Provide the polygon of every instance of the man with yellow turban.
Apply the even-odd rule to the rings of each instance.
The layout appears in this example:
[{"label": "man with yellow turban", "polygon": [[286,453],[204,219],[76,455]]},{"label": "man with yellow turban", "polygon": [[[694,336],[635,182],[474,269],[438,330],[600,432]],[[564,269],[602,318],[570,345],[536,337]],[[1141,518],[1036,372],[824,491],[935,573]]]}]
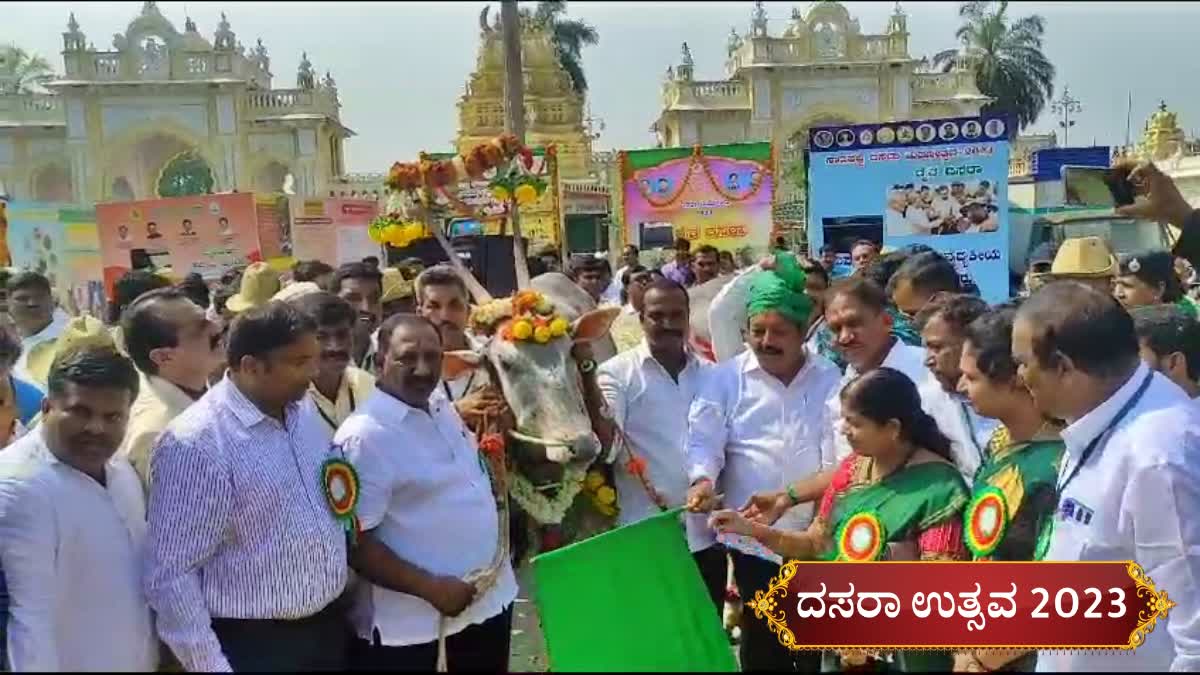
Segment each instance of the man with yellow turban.
[{"label": "man with yellow turban", "polygon": [[[757,491],[786,489],[788,482],[832,466],[836,460],[822,451],[822,432],[830,423],[824,403],[837,387],[841,373],[829,360],[806,349],[805,336],[813,303],[804,293],[805,277],[793,254],[782,252],[731,282],[726,298],[745,296],[744,340],[750,348],[715,365],[690,409],[686,464],[690,486],[687,505],[692,512],[708,512],[719,506],[721,494],[726,508],[742,508]],[[791,652],[781,645],[766,623],[748,613],[742,616],[740,654],[743,670],[814,671],[820,668],[819,653]],[[768,585],[781,559],[751,538],[725,534],[717,541],[729,549],[739,594],[746,599]],[[811,504],[796,507],[781,519],[788,529],[805,530],[813,516]],[[710,313],[710,324],[715,328],[722,318]]]}]

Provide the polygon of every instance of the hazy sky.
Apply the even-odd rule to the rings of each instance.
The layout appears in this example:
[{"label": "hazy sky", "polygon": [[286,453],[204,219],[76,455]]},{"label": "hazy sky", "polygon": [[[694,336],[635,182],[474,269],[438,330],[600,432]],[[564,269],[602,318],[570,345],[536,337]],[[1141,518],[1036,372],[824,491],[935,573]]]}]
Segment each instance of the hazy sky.
[{"label": "hazy sky", "polygon": [[[394,160],[414,160],[418,151],[448,149],[457,131],[457,102],[476,60],[479,13],[484,2],[158,2],[161,11],[182,31],[188,13],[209,41],[224,10],[238,38],[249,48],[261,36],[270,54],[276,87],[292,87],[302,49],[322,75],[328,68],[338,82],[343,103],[342,121],[359,134],[345,145],[349,171],[383,171]],[[1200,130],[1200,59],[1197,55],[1196,29],[1200,24],[1200,3],[1134,2],[1013,2],[1009,10],[1016,16],[1039,13],[1047,20],[1046,53],[1057,69],[1056,96],[1065,84],[1085,108],[1071,132],[1070,145],[1121,143],[1125,137],[1127,98],[1133,93],[1132,126],[1134,139],[1161,97],[1176,112],[1185,131]],[[607,125],[595,148],[645,148],[654,142],[648,128],[658,115],[660,78],[668,65],[678,63],[681,42],[688,41],[695,59],[697,79],[720,79],[729,27],[747,30],[752,2],[570,2],[568,12],[591,23],[600,33],[600,44],[584,51],[593,114]],[[73,9],[84,33],[102,50],[139,13],[142,2],[5,2],[0,28],[0,43],[11,42],[44,55],[61,72],[61,34]],[[959,23],[956,3],[903,2],[909,16],[910,52],[917,57],[955,46],[953,34]],[[893,2],[846,2],[865,33],[882,33]],[[766,2],[771,32],[778,35],[791,15],[792,2]],[[1058,122],[1048,111],[1031,130],[1052,131]],[[810,3],[794,3],[804,11]]]}]

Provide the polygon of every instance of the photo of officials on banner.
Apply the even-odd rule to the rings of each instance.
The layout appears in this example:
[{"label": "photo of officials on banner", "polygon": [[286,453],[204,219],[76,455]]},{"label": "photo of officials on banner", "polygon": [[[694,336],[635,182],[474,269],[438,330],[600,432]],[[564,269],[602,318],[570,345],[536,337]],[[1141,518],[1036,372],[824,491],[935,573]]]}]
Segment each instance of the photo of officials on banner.
[{"label": "photo of officials on banner", "polygon": [[927,245],[953,261],[965,283],[975,284],[988,302],[1000,302],[1009,295],[1007,180],[1011,123],[1003,117],[967,117],[838,127],[817,127],[810,130],[809,193],[809,242],[811,251],[830,243],[847,260],[853,243],[864,238],[893,249],[915,243]]}]

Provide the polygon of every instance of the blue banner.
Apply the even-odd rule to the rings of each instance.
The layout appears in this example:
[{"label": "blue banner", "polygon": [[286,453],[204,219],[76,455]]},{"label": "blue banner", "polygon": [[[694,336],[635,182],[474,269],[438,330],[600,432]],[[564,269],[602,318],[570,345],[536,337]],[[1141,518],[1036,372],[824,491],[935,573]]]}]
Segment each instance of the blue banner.
[{"label": "blue banner", "polygon": [[987,302],[998,303],[1010,297],[1008,260],[1009,236],[1007,185],[1010,138],[1016,129],[1007,118],[984,116],[814,128],[809,131],[809,249],[815,251],[827,242],[834,244],[840,260],[847,261],[854,242],[865,238],[892,248],[924,243],[953,261],[964,281],[974,282]]}]

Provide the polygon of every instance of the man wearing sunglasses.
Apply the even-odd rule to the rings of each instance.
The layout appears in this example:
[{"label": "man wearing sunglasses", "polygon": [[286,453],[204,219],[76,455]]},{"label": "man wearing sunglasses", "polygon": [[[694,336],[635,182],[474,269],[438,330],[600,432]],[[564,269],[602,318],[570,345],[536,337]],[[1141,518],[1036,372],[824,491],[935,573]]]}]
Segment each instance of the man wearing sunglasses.
[{"label": "man wearing sunglasses", "polygon": [[194,303],[181,291],[174,288],[162,288],[141,295],[126,309],[122,324],[127,352],[139,371],[140,383],[138,395],[132,406],[126,435],[118,454],[127,458],[136,470],[145,488],[149,488],[151,451],[158,437],[168,424],[206,391],[209,375],[222,361],[220,328],[206,318],[205,310]]}]

